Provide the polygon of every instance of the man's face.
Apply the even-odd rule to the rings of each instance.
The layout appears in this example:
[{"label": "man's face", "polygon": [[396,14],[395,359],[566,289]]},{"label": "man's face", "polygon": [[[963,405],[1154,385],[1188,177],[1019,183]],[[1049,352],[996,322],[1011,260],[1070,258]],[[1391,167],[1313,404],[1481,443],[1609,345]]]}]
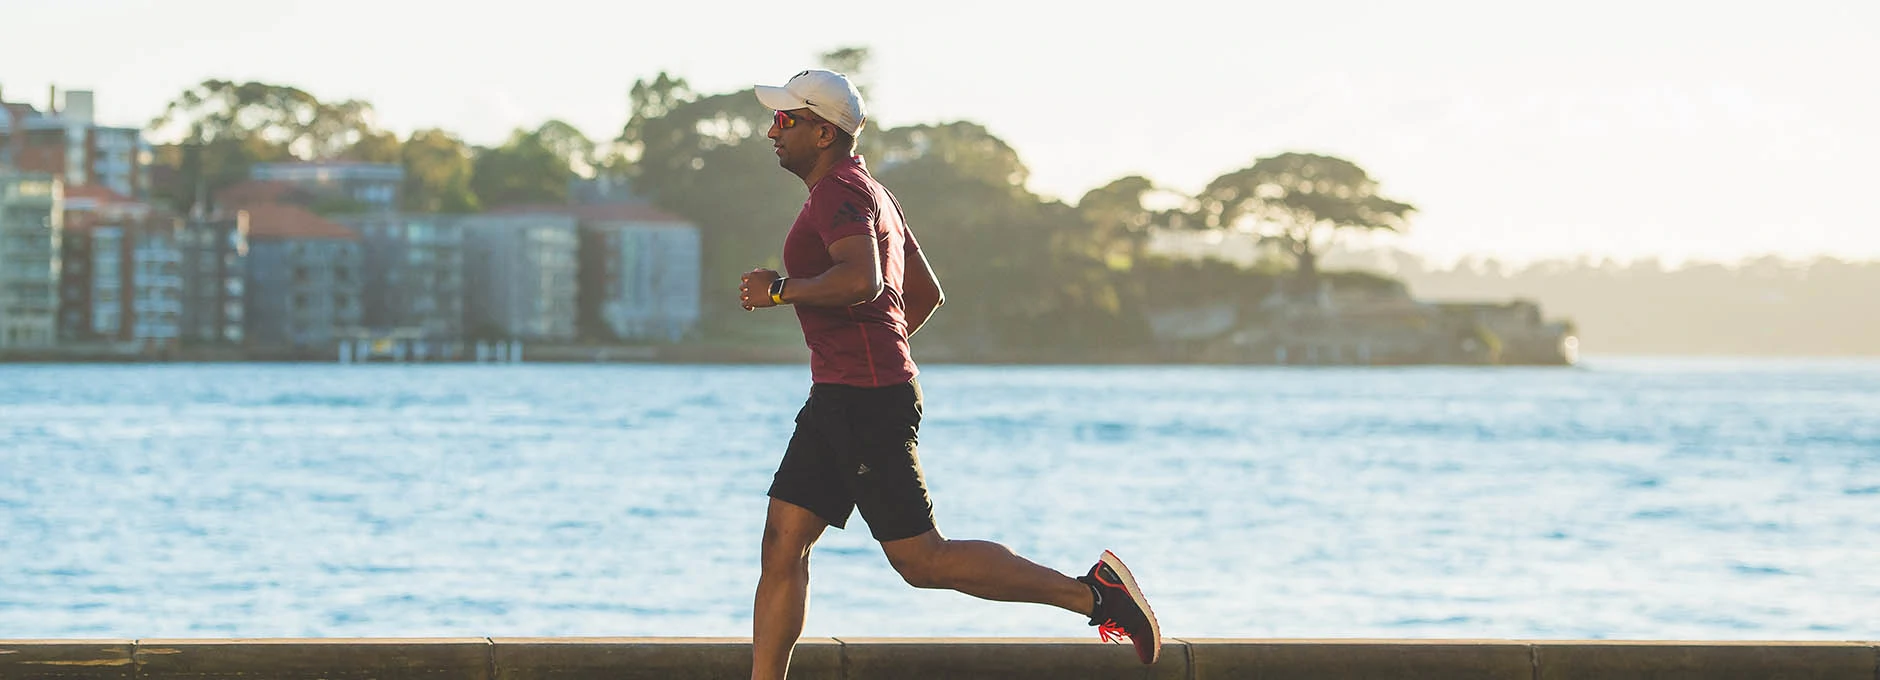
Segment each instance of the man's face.
[{"label": "man's face", "polygon": [[773,116],[773,123],[767,133],[779,158],[780,166],[800,174],[813,165],[822,148],[819,144],[825,126],[832,125],[804,108],[786,111],[776,111]]}]

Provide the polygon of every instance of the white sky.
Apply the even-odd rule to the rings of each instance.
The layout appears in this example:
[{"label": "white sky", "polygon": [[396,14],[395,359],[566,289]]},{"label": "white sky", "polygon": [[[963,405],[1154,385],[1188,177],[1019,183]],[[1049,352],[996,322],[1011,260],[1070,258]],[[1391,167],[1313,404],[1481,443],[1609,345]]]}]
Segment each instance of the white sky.
[{"label": "white sky", "polygon": [[512,129],[561,117],[597,138],[611,138],[625,121],[630,83],[665,68],[707,93],[780,82],[834,47],[866,44],[873,52],[871,103],[876,124],[890,126],[961,119],[980,122],[1017,148],[1032,171],[1031,189],[1074,202],[1087,189],[1135,172],[1186,193],[1261,156],[1291,150],[1335,153],[1368,168],[1388,194],[1422,208],[1400,247],[1444,260],[1470,252],[1516,261],[1558,255],[1724,259],[1760,254],[1880,259],[1880,222],[1873,205],[1880,180],[1880,2],[1805,0],[1748,8],[1694,1],[1549,3],[1494,2],[1017,2],[836,3],[720,1],[712,3],[549,0],[522,3],[331,0],[0,0],[0,84],[7,100],[44,105],[47,86],[95,90],[102,123],[141,126],[190,85],[212,77],[296,85],[324,99],[364,98],[391,130],[443,126],[477,143],[496,143]]}]

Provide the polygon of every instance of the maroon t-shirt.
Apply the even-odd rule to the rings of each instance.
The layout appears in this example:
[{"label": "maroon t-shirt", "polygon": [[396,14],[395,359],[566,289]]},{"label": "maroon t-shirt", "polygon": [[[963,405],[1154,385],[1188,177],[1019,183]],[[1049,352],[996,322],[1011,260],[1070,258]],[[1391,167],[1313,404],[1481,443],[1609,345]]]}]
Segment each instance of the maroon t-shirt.
[{"label": "maroon t-shirt", "polygon": [[827,248],[844,237],[864,235],[874,238],[882,270],[883,292],[873,300],[848,307],[794,305],[810,352],[812,381],[866,387],[886,386],[909,382],[919,373],[910,353],[903,297],[907,253],[919,248],[888,191],[870,176],[860,155],[832,170],[810,188],[809,197],[786,237],[782,259],[788,277],[809,278],[820,275],[835,264]]}]

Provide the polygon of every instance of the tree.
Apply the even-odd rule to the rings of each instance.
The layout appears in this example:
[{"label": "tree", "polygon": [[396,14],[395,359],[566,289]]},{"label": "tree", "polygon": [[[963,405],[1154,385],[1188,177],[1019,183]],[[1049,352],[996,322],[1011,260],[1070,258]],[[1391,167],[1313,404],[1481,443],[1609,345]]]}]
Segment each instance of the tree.
[{"label": "tree", "polygon": [[472,151],[462,140],[440,128],[414,131],[400,150],[400,159],[405,171],[403,194],[404,209],[421,212],[445,212],[452,213],[475,212],[479,207],[479,202],[470,185],[474,171]]},{"label": "tree", "polygon": [[873,135],[864,134],[861,143],[862,151],[874,158],[882,168],[912,163],[938,163],[952,167],[961,175],[1023,193],[1029,172],[1014,149],[979,124],[960,121],[935,125],[918,125],[879,131]]},{"label": "tree", "polygon": [[549,120],[531,133],[536,143],[549,150],[566,164],[574,174],[591,176],[598,161],[596,144],[571,124],[558,120]]},{"label": "tree", "polygon": [[395,142],[397,138],[378,129],[374,123],[375,113],[368,102],[350,100],[329,104],[319,104],[316,100],[312,118],[307,120],[304,131],[299,139],[289,142],[289,149],[299,158],[306,160],[324,160],[337,158],[363,141],[376,136],[388,138]]},{"label": "tree", "polygon": [[337,155],[339,160],[373,163],[401,163],[401,144],[395,134],[389,132],[373,131],[363,136],[349,148]]},{"label": "tree", "polygon": [[[1147,178],[1131,175],[1089,191],[1078,201],[1077,210],[1091,228],[1080,240],[1089,254],[1116,267],[1126,269],[1142,259],[1147,248],[1151,230],[1155,228],[1179,228],[1182,222],[1182,205],[1187,199],[1157,187]],[[1174,206],[1158,209],[1147,206],[1146,201],[1158,195],[1177,198]]]},{"label": "tree", "polygon": [[307,92],[294,87],[253,82],[237,83],[212,79],[186,91],[166,106],[164,113],[151,122],[152,131],[179,125],[188,127],[187,142],[206,144],[225,139],[241,141],[255,140],[284,150],[288,155],[305,160],[333,159],[361,140],[378,132],[372,123],[372,107],[364,102],[353,100],[325,104]]},{"label": "tree", "polygon": [[158,149],[159,157],[175,163],[177,183],[160,191],[179,209],[187,210],[219,188],[247,178],[250,165],[260,162],[333,159],[353,149],[383,151],[367,140],[382,133],[373,126],[371,105],[354,100],[326,104],[299,88],[255,82],[208,80],[179,94],[148,127],[153,132],[181,130],[181,140],[167,149]]},{"label": "tree", "polygon": [[508,204],[539,203],[565,203],[568,199],[569,183],[576,175],[573,164],[585,137],[563,122],[551,120],[534,131],[516,130],[504,145],[478,154],[473,164],[471,188],[481,206],[490,207]]},{"label": "tree", "polygon": [[632,165],[641,159],[645,146],[645,129],[649,121],[664,117],[683,104],[693,101],[697,98],[684,79],[672,77],[662,70],[653,80],[637,79],[630,91],[630,116],[616,140],[615,149],[604,155],[602,165],[605,170],[632,172]]},{"label": "tree", "polygon": [[1223,175],[1211,182],[1197,198],[1200,222],[1207,228],[1242,229],[1265,235],[1265,240],[1277,245],[1296,259],[1298,276],[1305,282],[1316,276],[1316,257],[1335,237],[1338,229],[1401,231],[1414,207],[1378,194],[1378,183],[1356,164],[1340,158],[1306,153],[1286,153],[1258,160],[1250,167]]}]

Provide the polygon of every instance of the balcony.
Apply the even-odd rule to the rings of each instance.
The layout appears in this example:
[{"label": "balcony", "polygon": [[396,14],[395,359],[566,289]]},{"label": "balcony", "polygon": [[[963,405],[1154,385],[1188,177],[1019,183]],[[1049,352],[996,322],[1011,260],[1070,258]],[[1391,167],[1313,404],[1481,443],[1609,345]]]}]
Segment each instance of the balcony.
[{"label": "balcony", "polygon": [[0,286],[5,286],[17,292],[20,287],[45,287],[46,295],[50,297],[55,295],[52,283],[56,280],[56,276],[49,270],[31,271],[0,269]]},{"label": "balcony", "polygon": [[148,324],[138,323],[133,331],[135,337],[139,339],[173,339],[180,336],[179,327],[173,324]]},{"label": "balcony", "polygon": [[179,300],[140,300],[133,303],[133,310],[140,316],[147,314],[181,314],[183,310],[183,303]]},{"label": "balcony", "polygon": [[10,269],[27,268],[50,268],[53,261],[50,249],[42,249],[2,248],[0,253],[5,253],[4,266]]}]

